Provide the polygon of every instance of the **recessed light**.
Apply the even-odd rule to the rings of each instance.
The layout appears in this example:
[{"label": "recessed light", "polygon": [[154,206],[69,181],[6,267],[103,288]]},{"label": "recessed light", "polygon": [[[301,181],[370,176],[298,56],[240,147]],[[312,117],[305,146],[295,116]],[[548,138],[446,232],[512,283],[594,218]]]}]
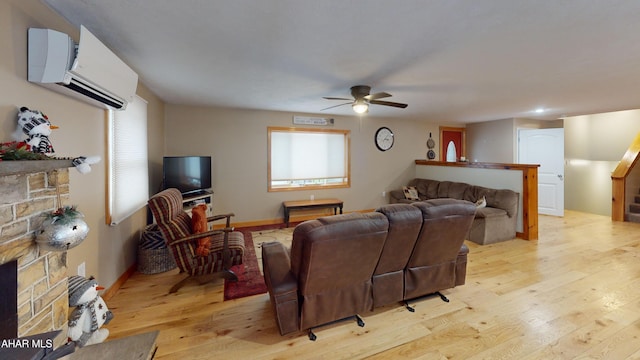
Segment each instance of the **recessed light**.
[{"label": "recessed light", "polygon": [[545,112],[545,109],[543,108],[538,108],[533,112],[540,114]]}]

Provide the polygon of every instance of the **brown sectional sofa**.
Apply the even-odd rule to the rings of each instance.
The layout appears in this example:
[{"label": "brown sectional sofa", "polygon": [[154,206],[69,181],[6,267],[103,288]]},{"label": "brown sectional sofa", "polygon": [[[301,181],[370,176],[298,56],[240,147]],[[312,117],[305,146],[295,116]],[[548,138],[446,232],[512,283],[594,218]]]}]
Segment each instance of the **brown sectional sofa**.
[{"label": "brown sectional sofa", "polygon": [[[475,217],[467,238],[471,241],[483,245],[512,239],[516,237],[517,215],[519,200],[519,193],[506,189],[493,189],[459,182],[443,181],[415,178],[409,182],[407,186],[415,186],[419,194],[420,201],[442,198],[462,199],[475,203],[484,196],[486,200],[486,206],[477,209]],[[417,200],[407,200],[402,190],[392,190],[390,194],[390,203],[412,203]]]},{"label": "brown sectional sofa", "polygon": [[262,257],[265,280],[281,335],[301,330],[309,330],[309,337],[315,339],[311,328],[356,315],[360,326],[365,325],[357,315],[386,305],[419,297],[464,284],[465,280],[468,249],[463,243],[477,208],[470,202],[452,199],[437,199],[416,204],[388,204],[370,213],[355,213],[325,217],[299,224],[294,230],[291,250],[279,242],[263,243]]}]

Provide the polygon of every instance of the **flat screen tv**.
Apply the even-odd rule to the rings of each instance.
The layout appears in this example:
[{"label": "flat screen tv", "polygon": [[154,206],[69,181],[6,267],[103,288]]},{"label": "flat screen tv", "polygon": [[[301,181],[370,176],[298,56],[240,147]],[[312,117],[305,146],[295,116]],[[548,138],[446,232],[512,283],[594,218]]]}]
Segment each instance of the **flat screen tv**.
[{"label": "flat screen tv", "polygon": [[163,188],[177,188],[184,195],[201,193],[212,188],[211,173],[211,156],[176,156],[174,157],[163,157]]}]

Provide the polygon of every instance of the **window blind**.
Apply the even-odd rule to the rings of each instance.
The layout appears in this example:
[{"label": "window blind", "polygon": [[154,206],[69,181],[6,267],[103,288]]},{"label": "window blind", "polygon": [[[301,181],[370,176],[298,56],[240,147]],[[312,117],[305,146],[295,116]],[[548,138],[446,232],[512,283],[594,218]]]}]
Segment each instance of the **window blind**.
[{"label": "window blind", "polygon": [[350,186],[350,134],[349,130],[329,129],[313,129],[282,127],[268,127],[268,191],[283,191],[309,189],[341,188]]},{"label": "window blind", "polygon": [[272,132],[271,147],[271,175],[273,181],[281,180],[304,179],[333,178],[346,177],[345,154],[345,145],[344,134],[322,133],[282,132]]},{"label": "window blind", "polygon": [[147,141],[147,101],[135,95],[133,102],[128,104],[126,110],[120,111],[109,110],[108,145],[108,173],[109,179],[107,219],[107,225],[116,225],[145,206],[148,200],[149,192]]}]

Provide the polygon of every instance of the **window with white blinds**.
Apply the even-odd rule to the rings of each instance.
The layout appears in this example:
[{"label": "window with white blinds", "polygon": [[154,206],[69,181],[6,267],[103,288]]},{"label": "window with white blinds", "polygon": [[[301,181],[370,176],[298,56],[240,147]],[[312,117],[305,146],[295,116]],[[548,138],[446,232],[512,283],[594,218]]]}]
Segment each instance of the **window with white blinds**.
[{"label": "window with white blinds", "polygon": [[275,191],[317,188],[344,187],[350,186],[349,162],[350,132],[346,130],[324,129],[309,129],[268,127],[268,136],[269,161],[268,170],[268,191]]},{"label": "window with white blinds", "polygon": [[108,225],[116,225],[145,206],[148,200],[149,192],[147,141],[147,101],[135,95],[133,101],[127,105],[126,110],[120,111],[109,110],[108,143],[108,200],[106,221]]}]

